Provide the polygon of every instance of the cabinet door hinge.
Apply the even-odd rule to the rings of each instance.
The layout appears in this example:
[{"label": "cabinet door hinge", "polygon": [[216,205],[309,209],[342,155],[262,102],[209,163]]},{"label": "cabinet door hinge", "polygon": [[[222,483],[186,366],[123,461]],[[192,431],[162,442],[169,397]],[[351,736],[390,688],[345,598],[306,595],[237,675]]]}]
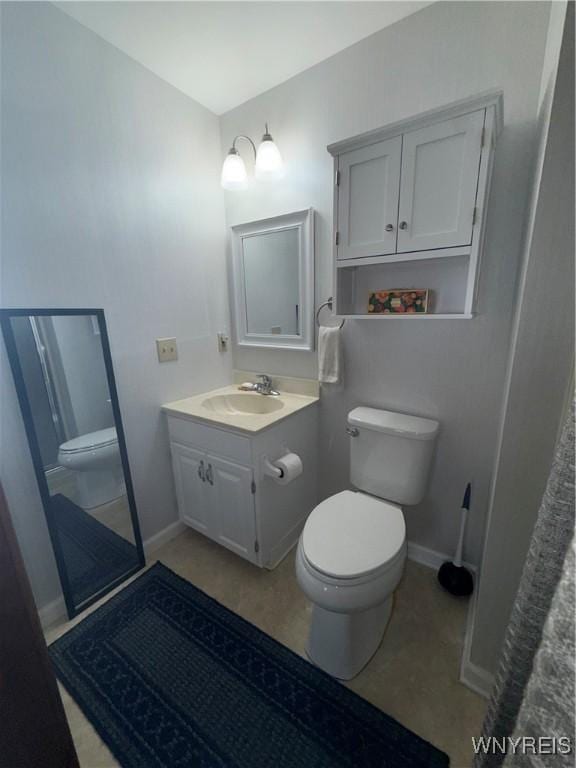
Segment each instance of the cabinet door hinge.
[{"label": "cabinet door hinge", "polygon": [[339,245],[340,237],[340,233],[337,231],[336,230],[335,237],[335,243],[337,247]]},{"label": "cabinet door hinge", "polygon": [[478,208],[476,207],[473,209],[472,226],[475,226],[477,222],[477,220]]},{"label": "cabinet door hinge", "polygon": [[251,493],[254,494],[256,493],[256,485],[255,480],[252,480],[251,483]]},{"label": "cabinet door hinge", "polygon": [[257,554],[259,551],[259,542],[256,540],[254,543],[254,550]]},{"label": "cabinet door hinge", "polygon": [[335,186],[340,186],[341,173],[340,170],[337,170],[335,176]]}]

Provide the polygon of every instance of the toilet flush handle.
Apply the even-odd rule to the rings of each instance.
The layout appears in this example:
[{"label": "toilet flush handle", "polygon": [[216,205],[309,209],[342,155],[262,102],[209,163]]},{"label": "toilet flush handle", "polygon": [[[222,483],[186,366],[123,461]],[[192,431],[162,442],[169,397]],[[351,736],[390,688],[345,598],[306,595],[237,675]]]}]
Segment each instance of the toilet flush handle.
[{"label": "toilet flush handle", "polygon": [[356,437],[359,435],[359,431],[357,428],[353,427],[346,427],[346,431],[350,437]]}]

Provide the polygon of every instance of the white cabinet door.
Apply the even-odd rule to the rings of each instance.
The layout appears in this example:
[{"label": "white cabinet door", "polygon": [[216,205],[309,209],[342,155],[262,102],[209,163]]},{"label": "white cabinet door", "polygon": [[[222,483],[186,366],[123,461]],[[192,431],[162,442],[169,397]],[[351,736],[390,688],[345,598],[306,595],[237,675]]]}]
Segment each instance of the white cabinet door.
[{"label": "white cabinet door", "polygon": [[206,535],[213,536],[212,530],[213,526],[209,505],[207,484],[203,479],[207,466],[206,456],[201,452],[186,446],[171,442],[171,450],[178,506],[180,518],[187,524]]},{"label": "white cabinet door", "polygon": [[404,134],[403,139],[399,213],[398,252],[406,252],[469,245],[472,240],[473,219],[478,179],[485,111],[481,110]]},{"label": "white cabinet door", "polygon": [[339,159],[338,222],[339,237],[338,246],[338,259],[361,258],[394,253],[396,249],[399,186],[402,144],[402,136],[387,140],[340,155]]},{"label": "white cabinet door", "polygon": [[252,490],[253,473],[251,468],[242,466],[208,454],[207,480],[209,484],[209,491],[211,511],[217,526],[213,536],[218,542],[245,558],[254,562],[257,560],[254,497]]}]

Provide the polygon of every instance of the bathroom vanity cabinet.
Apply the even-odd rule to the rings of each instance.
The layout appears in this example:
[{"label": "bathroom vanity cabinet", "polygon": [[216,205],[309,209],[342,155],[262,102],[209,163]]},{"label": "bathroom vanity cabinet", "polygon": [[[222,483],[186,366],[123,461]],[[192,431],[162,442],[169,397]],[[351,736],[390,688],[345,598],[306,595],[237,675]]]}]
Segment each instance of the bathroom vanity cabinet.
[{"label": "bathroom vanity cabinet", "polygon": [[[166,406],[173,471],[180,519],[189,526],[258,566],[272,569],[280,562],[297,541],[305,521],[317,502],[317,407],[315,402],[259,431],[247,431],[196,419],[185,413],[179,412],[176,404]],[[300,456],[304,469],[303,473],[287,485],[281,485],[263,471],[266,458],[272,462],[288,452],[295,452]]]},{"label": "bathroom vanity cabinet", "polygon": [[[182,521],[252,562],[257,562],[258,548],[254,509],[255,482],[251,468],[178,442],[171,442],[172,461],[180,515]],[[193,433],[189,439],[195,440]]]},{"label": "bathroom vanity cabinet", "polygon": [[491,92],[328,146],[335,163],[334,242],[335,313],[347,317],[397,318],[415,315],[368,314],[368,292],[392,289],[430,289],[431,301],[428,313],[418,317],[471,317],[473,313],[492,164],[496,138],[502,127],[502,92]]}]

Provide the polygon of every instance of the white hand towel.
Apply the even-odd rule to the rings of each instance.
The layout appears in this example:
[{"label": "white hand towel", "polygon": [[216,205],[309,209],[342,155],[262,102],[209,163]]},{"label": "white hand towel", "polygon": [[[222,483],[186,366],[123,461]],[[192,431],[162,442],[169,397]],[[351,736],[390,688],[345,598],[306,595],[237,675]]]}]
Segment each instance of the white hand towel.
[{"label": "white hand towel", "polygon": [[322,326],[319,328],[318,341],[318,353],[319,381],[323,383],[329,383],[334,384],[339,382],[341,372],[340,327],[328,327]]}]

